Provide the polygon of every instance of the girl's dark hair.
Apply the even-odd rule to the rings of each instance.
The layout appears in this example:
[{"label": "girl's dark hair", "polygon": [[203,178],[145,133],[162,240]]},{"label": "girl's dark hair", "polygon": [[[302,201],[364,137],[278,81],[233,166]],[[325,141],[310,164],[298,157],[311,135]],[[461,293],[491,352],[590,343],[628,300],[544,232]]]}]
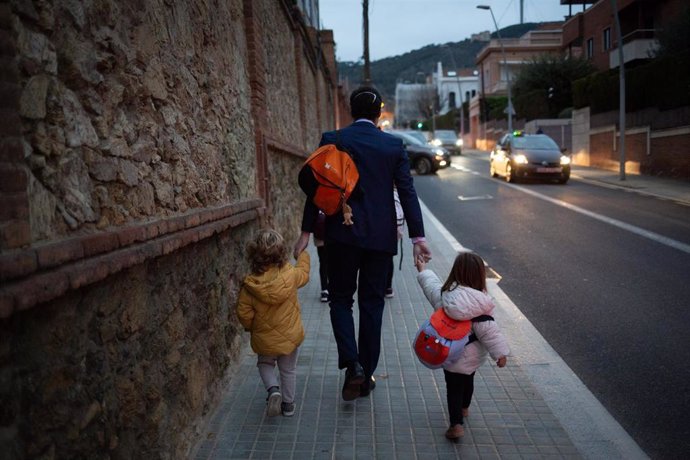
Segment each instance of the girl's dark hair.
[{"label": "girl's dark hair", "polygon": [[462,252],[457,255],[449,275],[442,287],[442,291],[450,291],[459,285],[472,288],[486,293],[486,274],[484,262],[477,254],[470,252]]},{"label": "girl's dark hair", "polygon": [[250,263],[252,273],[257,274],[262,274],[273,266],[282,267],[288,260],[288,252],[283,238],[277,231],[269,229],[265,229],[257,232],[253,240],[246,245],[247,258]]}]

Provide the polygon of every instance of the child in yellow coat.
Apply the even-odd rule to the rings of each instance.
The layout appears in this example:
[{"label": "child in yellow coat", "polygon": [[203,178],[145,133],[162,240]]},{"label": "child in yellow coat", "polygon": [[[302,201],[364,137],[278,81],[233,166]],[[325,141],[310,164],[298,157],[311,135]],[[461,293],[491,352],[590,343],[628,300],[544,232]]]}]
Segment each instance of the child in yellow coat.
[{"label": "child in yellow coat", "polygon": [[[258,355],[258,367],[260,376],[268,393],[267,415],[274,416],[282,413],[285,417],[294,415],[295,405],[296,368],[298,349],[305,335],[300,312],[297,290],[309,281],[310,261],[308,253],[304,251],[299,255],[295,267],[288,262],[288,251],[282,236],[274,230],[261,230],[247,246],[247,258],[251,265],[252,273],[245,278],[239,294],[237,309],[238,318],[245,329],[251,332],[251,347]],[[280,374],[280,383],[275,373],[276,363]]]}]

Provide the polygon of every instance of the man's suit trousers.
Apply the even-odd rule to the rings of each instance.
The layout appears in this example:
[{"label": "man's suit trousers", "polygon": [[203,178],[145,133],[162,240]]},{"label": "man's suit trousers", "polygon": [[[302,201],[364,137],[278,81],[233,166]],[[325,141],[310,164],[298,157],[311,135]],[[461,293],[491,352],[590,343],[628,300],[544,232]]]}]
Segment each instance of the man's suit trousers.
[{"label": "man's suit trousers", "polygon": [[[354,361],[359,361],[365,372],[367,378],[373,375],[378,363],[381,345],[381,330],[383,313],[385,302],[385,292],[392,254],[386,252],[369,250],[336,242],[326,243],[328,258],[328,276],[331,322],[338,349],[339,368],[343,369]],[[354,295],[356,291],[359,310],[359,335],[356,341],[353,313]]]}]

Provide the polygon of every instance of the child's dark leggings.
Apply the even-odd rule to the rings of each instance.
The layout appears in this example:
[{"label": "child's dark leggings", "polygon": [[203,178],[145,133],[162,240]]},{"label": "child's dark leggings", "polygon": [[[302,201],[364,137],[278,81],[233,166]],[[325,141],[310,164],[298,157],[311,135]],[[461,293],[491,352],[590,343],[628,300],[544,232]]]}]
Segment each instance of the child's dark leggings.
[{"label": "child's dark leggings", "polygon": [[448,411],[449,411],[450,425],[463,424],[462,408],[468,408],[471,402],[474,386],[474,372],[470,375],[451,372],[444,369],[444,375],[446,383]]},{"label": "child's dark leggings", "polygon": [[317,247],[317,251],[319,262],[319,272],[320,278],[321,290],[327,290],[328,288],[327,269],[328,263],[326,249],[324,245]]}]

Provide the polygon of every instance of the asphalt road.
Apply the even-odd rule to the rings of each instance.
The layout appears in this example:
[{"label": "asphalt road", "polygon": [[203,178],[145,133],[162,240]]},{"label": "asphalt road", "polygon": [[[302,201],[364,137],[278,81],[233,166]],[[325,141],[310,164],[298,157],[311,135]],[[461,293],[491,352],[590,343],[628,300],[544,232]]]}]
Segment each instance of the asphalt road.
[{"label": "asphalt road", "polygon": [[415,176],[415,184],[421,200],[461,244],[479,253],[502,278],[500,286],[590,390],[652,459],[687,458],[690,453],[690,252],[690,207],[657,199],[571,180],[567,185],[532,183],[512,185],[488,176],[488,162],[463,156],[453,158],[454,166],[431,176]]}]

